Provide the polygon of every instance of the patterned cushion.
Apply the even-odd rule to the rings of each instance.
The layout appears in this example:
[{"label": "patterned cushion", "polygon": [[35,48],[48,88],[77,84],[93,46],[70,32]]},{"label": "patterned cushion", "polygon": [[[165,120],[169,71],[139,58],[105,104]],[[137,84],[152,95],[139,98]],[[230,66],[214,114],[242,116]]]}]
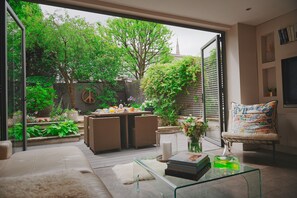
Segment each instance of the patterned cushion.
[{"label": "patterned cushion", "polygon": [[234,103],[232,103],[232,122],[233,120],[232,131],[235,133],[255,133],[260,134],[273,133],[277,133],[276,126],[276,119],[277,101],[272,101],[265,104],[245,105]]}]

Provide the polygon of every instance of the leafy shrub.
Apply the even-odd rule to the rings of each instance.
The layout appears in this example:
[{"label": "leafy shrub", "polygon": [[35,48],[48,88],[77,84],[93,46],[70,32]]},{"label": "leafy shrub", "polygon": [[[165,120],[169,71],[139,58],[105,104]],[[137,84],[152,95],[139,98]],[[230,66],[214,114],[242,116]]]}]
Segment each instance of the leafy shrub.
[{"label": "leafy shrub", "polygon": [[58,105],[56,105],[54,104],[52,109],[50,113],[50,119],[51,117],[54,121],[55,119],[53,118],[55,118],[62,115],[64,113],[65,113],[61,106],[62,106],[62,99],[61,99]]},{"label": "leafy shrub", "polygon": [[143,110],[145,110],[147,108],[154,108],[153,103],[154,105],[154,102],[150,100],[146,100],[142,103],[141,108]]},{"label": "leafy shrub", "polygon": [[116,94],[117,93],[113,90],[107,87],[105,87],[97,98],[98,99],[100,104],[99,103],[99,108],[109,108],[107,107],[112,106],[117,103]]},{"label": "leafy shrub", "polygon": [[55,136],[64,137],[71,134],[76,134],[78,133],[78,129],[77,124],[70,120],[68,120],[64,122],[60,122],[59,124],[53,124],[47,127],[46,130],[46,136]]},{"label": "leafy shrub", "polygon": [[[18,141],[23,139],[23,125],[20,123],[16,123],[15,125],[9,128],[8,129],[8,133],[9,139],[14,139]],[[29,136],[29,134],[27,134],[27,139]]]},{"label": "leafy shrub", "polygon": [[142,106],[140,105],[142,104],[135,103],[131,104],[131,107],[136,108],[140,108]]},{"label": "leafy shrub", "polygon": [[38,84],[34,86],[27,86],[26,88],[27,96],[27,109],[28,113],[32,113],[40,111],[46,109],[46,108],[51,106],[54,104],[53,99],[56,98],[56,94],[54,89],[51,87],[43,87],[39,84]]},{"label": "leafy shrub", "polygon": [[53,86],[55,79],[55,78],[43,76],[28,76],[26,80],[27,85],[32,86],[34,86],[38,84],[42,85],[44,87],[49,87]]},{"label": "leafy shrub", "polygon": [[45,129],[42,129],[39,125],[35,125],[31,127],[27,127],[27,133],[28,137],[38,137],[43,136],[44,130]]},{"label": "leafy shrub", "polygon": [[166,64],[157,64],[153,66],[148,69],[145,76],[141,82],[141,86],[147,98],[154,101],[152,105],[156,108],[154,112],[162,118],[165,124],[174,125],[176,124],[178,116],[178,111],[179,109],[176,104],[176,96],[183,91],[186,91],[185,88],[198,80],[198,75],[201,70],[200,63],[199,59],[190,56],[174,62]]},{"label": "leafy shrub", "polygon": [[[78,130],[77,124],[70,120],[66,120],[68,121],[57,123],[59,124],[53,124],[44,129],[42,128],[38,125],[30,126],[32,127],[27,127],[27,138],[34,137],[38,137],[55,136],[64,137],[71,134],[77,134],[79,129]],[[8,129],[9,139],[13,139],[17,141],[21,141],[23,138],[23,134],[22,136],[23,130],[23,126],[21,123],[17,123],[12,127]]]}]

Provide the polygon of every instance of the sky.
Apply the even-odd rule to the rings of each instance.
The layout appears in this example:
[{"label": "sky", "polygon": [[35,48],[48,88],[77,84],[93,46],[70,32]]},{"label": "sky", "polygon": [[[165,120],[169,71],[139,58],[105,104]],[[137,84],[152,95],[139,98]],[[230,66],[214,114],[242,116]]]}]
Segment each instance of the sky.
[{"label": "sky", "polygon": [[[215,37],[216,33],[207,32],[203,31],[186,28],[179,27],[166,25],[173,33],[173,38],[172,36],[171,43],[172,53],[176,53],[176,44],[178,39],[180,54],[185,55],[200,56],[200,51],[202,46],[206,44],[209,40]],[[67,10],[68,14],[72,17],[78,16],[84,18],[87,22],[94,23],[99,22],[103,25],[106,25],[106,19],[113,17],[111,16],[94,13],[75,10],[69,9],[65,9],[57,7],[45,5],[40,5],[43,13],[47,13],[51,14],[56,11],[60,14],[64,14],[64,10]]]}]

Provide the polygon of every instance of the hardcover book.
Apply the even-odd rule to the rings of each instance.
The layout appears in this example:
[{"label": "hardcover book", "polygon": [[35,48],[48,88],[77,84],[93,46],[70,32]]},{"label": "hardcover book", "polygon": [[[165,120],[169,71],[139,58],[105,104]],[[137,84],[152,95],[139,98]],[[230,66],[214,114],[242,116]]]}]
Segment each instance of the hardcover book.
[{"label": "hardcover book", "polygon": [[289,41],[288,33],[286,28],[283,29],[283,30],[285,41],[284,43],[288,43]]},{"label": "hardcover book", "polygon": [[209,158],[207,154],[201,153],[182,152],[179,153],[175,155],[168,159],[170,163],[181,164],[189,166],[198,166],[208,159],[209,161]]},{"label": "hardcover book", "polygon": [[196,174],[202,170],[206,165],[210,163],[210,162],[209,158],[206,158],[206,160],[204,160],[201,162],[199,166],[189,166],[184,164],[172,163],[169,162],[167,165],[168,165],[168,169],[175,171],[178,171],[192,174]]},{"label": "hardcover book", "polygon": [[168,169],[165,169],[165,174],[168,175],[182,178],[187,179],[194,180],[198,181],[211,167],[211,164],[209,163],[205,166],[204,166],[202,170],[196,174],[192,174],[184,172],[177,171]]},{"label": "hardcover book", "polygon": [[281,29],[279,29],[278,31],[280,43],[281,46],[284,42],[284,39],[283,38]]}]

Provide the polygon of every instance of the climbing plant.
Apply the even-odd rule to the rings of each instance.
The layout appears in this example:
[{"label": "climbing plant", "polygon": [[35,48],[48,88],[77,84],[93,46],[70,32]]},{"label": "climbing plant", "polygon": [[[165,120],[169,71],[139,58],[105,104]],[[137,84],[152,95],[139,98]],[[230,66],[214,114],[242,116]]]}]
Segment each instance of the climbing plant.
[{"label": "climbing plant", "polygon": [[180,60],[175,61],[171,63],[163,64],[157,64],[149,68],[141,82],[141,86],[147,98],[154,101],[155,113],[160,116],[165,124],[170,125],[175,125],[177,121],[179,108],[176,103],[176,98],[179,93],[186,91],[186,87],[197,81],[201,70],[200,59],[195,57],[187,56]]}]

